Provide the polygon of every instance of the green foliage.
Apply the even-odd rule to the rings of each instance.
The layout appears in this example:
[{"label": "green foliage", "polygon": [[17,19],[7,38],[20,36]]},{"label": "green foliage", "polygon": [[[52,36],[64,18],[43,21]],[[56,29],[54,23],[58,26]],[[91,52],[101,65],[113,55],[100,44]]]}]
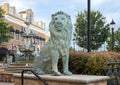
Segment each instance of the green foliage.
[{"label": "green foliage", "polygon": [[88,54],[83,52],[79,52],[71,51],[70,54],[70,62],[69,60],[70,65],[68,66],[70,66],[70,70],[74,73],[77,74],[75,73],[80,74],[82,74],[80,73],[84,74],[85,66],[85,65],[87,62]]},{"label": "green foliage", "polygon": [[88,63],[87,61],[86,66],[85,73],[92,75],[90,74],[95,75],[102,75],[103,73],[103,69],[107,67],[107,63],[112,61],[116,61],[116,60],[115,56],[112,56],[108,53],[94,53],[90,54],[90,57],[88,59]]},{"label": "green foliage", "polygon": [[[118,28],[118,30],[114,32],[114,51],[119,52],[120,52],[120,39],[119,34],[120,36],[120,28]],[[110,50],[112,49],[112,34],[109,34],[109,39],[107,41],[108,44],[107,49]]]},{"label": "green foliage", "polygon": [[3,9],[0,7],[0,21],[2,21],[4,17],[3,15],[4,13]]},{"label": "green foliage", "polygon": [[[107,63],[110,62],[116,61],[120,61],[120,55],[119,53],[111,52],[93,52],[89,53],[83,52],[78,52],[70,51],[70,55],[69,66],[70,70],[75,74],[82,74],[97,75],[103,75],[103,69],[107,67]],[[62,69],[62,64],[60,64],[61,63],[63,62],[61,60],[59,63],[59,69],[61,69],[62,72],[63,67]]]},{"label": "green foliage", "polygon": [[3,12],[2,8],[0,8],[0,43],[3,41],[7,41],[12,38],[10,34],[10,29],[12,29],[12,27],[10,26],[7,25],[9,24],[5,22],[3,14],[4,14],[4,10]]},{"label": "green foliage", "polygon": [[[108,36],[109,31],[109,27],[107,23],[106,25],[106,21],[104,16],[98,11],[92,11],[90,17],[91,15],[91,19],[90,23],[91,22],[90,26],[91,30],[91,40],[90,45],[91,43],[91,49],[94,50],[99,50],[97,49],[101,47],[101,46],[106,40]],[[87,25],[87,11],[83,11],[85,12],[78,13],[76,17],[77,18],[76,21],[75,26],[76,38],[78,42],[77,43],[79,46],[84,48],[87,49],[87,28],[88,30]]]},{"label": "green foliage", "polygon": [[[80,73],[85,74],[83,73],[85,69],[85,65],[87,62],[88,54],[83,52],[76,52],[73,50],[71,50],[70,53],[69,61],[69,65],[70,71],[71,71],[75,74],[82,74]],[[62,72],[63,70],[62,59],[60,58],[58,66],[60,71]]]},{"label": "green foliage", "polygon": [[71,51],[75,49],[72,47],[69,48],[70,52]]}]

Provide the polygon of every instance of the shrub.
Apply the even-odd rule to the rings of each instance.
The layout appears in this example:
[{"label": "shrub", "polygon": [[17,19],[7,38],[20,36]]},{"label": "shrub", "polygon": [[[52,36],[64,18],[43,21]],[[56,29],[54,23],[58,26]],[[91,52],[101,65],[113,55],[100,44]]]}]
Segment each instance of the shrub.
[{"label": "shrub", "polygon": [[84,52],[72,52],[71,50],[70,55],[70,63],[69,61],[70,65],[69,64],[70,68],[70,69],[73,73],[78,74],[83,74],[83,73],[85,69],[85,65],[87,62],[88,54]]},{"label": "shrub", "polygon": [[[69,61],[69,65],[70,71],[71,71],[75,74],[83,74],[83,73],[85,69],[86,68],[84,68],[87,61],[88,55],[87,53],[83,52],[76,52],[72,50],[71,49],[69,56],[70,54]],[[63,69],[62,60],[60,57],[58,65],[59,71],[61,71],[62,73]]]},{"label": "shrub", "polygon": [[107,63],[110,62],[112,62],[118,60],[114,57],[116,56],[113,56],[108,53],[97,52],[95,53],[90,53],[90,57],[88,58],[88,62],[86,63],[85,72],[86,73],[92,75],[103,75],[103,69],[107,67]]},{"label": "shrub", "polygon": [[[82,52],[78,52],[70,51],[70,57],[69,66],[71,71],[75,74],[82,74],[97,75],[103,75],[103,69],[107,67],[107,63],[110,62],[116,61],[120,61],[120,55],[119,53],[111,52],[94,52],[88,53],[80,51]],[[59,64],[60,69],[62,69],[61,64]]]}]

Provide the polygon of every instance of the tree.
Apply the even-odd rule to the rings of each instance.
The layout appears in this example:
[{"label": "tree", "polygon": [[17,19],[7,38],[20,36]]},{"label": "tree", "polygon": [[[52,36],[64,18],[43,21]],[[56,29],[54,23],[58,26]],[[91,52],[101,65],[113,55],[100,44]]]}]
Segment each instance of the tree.
[{"label": "tree", "polygon": [[[91,49],[94,50],[99,50],[97,49],[101,47],[101,46],[106,40],[108,36],[109,30],[109,25],[107,24],[106,23],[105,17],[98,11],[92,11],[90,16],[91,18],[90,24],[91,32],[91,37],[90,41],[91,39],[90,45],[91,43]],[[88,30],[87,25],[87,11],[84,11],[82,14],[82,12],[77,14],[76,19],[75,28],[76,36],[77,44],[81,47],[87,49],[87,28]]]},{"label": "tree", "polygon": [[3,15],[4,13],[3,9],[0,7],[0,43],[4,41],[8,42],[8,40],[12,38],[12,37],[10,33],[10,29],[12,29],[12,26],[9,26],[7,22],[5,20]]},{"label": "tree", "polygon": [[[119,38],[120,32],[120,28],[118,28],[118,30],[114,32],[114,51],[119,52],[120,52],[120,36]],[[107,46],[107,50],[109,50],[109,52],[112,48],[112,32],[111,34],[110,32],[109,37],[107,41],[108,45]]]}]

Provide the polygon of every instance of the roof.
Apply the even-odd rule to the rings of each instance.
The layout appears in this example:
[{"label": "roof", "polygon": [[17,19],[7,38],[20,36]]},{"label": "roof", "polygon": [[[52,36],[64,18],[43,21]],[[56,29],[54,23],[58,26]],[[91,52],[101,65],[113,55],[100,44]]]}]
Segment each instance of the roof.
[{"label": "roof", "polygon": [[26,11],[23,11],[19,12],[19,14],[22,13],[26,13]]}]

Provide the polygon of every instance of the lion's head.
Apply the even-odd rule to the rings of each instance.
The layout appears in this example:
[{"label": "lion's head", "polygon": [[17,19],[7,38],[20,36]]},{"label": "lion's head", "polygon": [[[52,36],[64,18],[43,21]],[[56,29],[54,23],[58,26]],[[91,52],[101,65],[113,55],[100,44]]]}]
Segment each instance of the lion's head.
[{"label": "lion's head", "polygon": [[71,19],[69,15],[61,11],[58,12],[52,15],[52,19],[49,25],[51,37],[55,39],[55,38],[64,40],[65,41],[69,42],[69,44],[70,44],[72,32],[72,26]]}]

